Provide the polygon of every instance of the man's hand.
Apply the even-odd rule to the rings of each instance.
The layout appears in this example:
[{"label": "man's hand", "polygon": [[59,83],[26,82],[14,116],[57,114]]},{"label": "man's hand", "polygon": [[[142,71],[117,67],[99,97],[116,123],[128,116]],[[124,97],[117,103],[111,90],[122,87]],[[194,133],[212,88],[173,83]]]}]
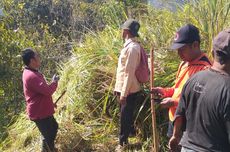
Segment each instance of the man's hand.
[{"label": "man's hand", "polygon": [[121,96],[120,99],[120,103],[121,105],[125,105],[126,103],[126,97]]},{"label": "man's hand", "polygon": [[161,87],[153,87],[155,88],[151,88],[151,93],[155,94],[153,95],[160,98],[162,98],[164,95],[164,89]]},{"label": "man's hand", "polygon": [[52,82],[58,82],[60,78],[59,77],[57,74],[54,74],[52,78]]},{"label": "man's hand", "polygon": [[174,136],[173,135],[169,141],[168,145],[171,152],[176,152],[177,151],[179,147],[178,146],[180,139]]},{"label": "man's hand", "polygon": [[161,101],[163,102],[160,102],[161,109],[162,108],[169,108],[173,106],[174,106],[174,100],[171,98],[165,98]]}]

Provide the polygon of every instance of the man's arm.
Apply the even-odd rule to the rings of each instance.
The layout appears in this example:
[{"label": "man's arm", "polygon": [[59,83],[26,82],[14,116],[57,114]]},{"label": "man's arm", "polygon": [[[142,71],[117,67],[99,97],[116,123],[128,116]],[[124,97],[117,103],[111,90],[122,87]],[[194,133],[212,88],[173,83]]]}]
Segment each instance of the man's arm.
[{"label": "man's arm", "polygon": [[57,86],[57,82],[55,81],[53,82],[49,85],[47,84],[45,80],[38,77],[34,77],[30,79],[28,83],[29,88],[30,88],[34,91],[47,96],[51,96],[56,90]]},{"label": "man's arm", "polygon": [[183,130],[184,118],[181,116],[177,117],[174,121],[174,125],[173,134],[169,142],[169,146],[170,150],[175,151],[177,150],[179,142],[180,142],[180,139],[182,135]]},{"label": "man's arm", "polygon": [[186,125],[186,102],[188,102],[187,100],[186,89],[189,84],[189,81],[187,81],[182,90],[181,96],[178,107],[177,108],[175,113],[175,117],[173,123],[174,127],[173,131],[173,135],[170,140],[169,143],[169,147],[172,152],[176,151],[179,143],[180,139],[181,138]]},{"label": "man's arm", "polygon": [[169,108],[177,105],[175,103],[177,102],[172,98],[165,98],[161,101],[163,102],[160,102],[161,109],[162,108]]}]

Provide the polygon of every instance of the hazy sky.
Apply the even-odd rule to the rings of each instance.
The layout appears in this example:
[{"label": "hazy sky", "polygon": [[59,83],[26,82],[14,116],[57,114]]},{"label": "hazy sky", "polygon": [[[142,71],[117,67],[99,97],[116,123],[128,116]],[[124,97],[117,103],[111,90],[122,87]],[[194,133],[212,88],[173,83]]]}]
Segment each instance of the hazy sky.
[{"label": "hazy sky", "polygon": [[183,4],[191,0],[148,0],[149,4],[151,4],[156,7],[159,8],[168,8],[172,10],[175,10],[176,9],[176,5],[179,4]]},{"label": "hazy sky", "polygon": [[0,9],[0,16],[3,16],[4,15],[2,9]]}]

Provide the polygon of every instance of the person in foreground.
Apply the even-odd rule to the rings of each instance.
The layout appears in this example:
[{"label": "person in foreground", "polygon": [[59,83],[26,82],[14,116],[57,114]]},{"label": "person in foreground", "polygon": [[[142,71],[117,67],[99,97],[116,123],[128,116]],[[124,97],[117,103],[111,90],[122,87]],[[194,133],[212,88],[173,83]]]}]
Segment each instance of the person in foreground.
[{"label": "person in foreground", "polygon": [[41,64],[40,59],[38,53],[29,48],[28,48],[24,50],[23,49],[22,57],[25,67],[23,71],[22,79],[23,81],[23,89],[26,102],[26,108],[29,119],[33,121],[35,123],[43,137],[44,138],[42,144],[42,152],[52,152],[56,150],[54,143],[56,136],[58,128],[58,124],[55,119],[53,115],[55,111],[54,112],[54,107],[56,107],[53,102],[52,97],[52,95],[55,91],[57,87],[59,78],[55,75],[53,76],[52,81],[49,85],[43,76],[38,70]]},{"label": "person in foreground", "polygon": [[119,146],[123,146],[127,144],[128,144],[128,138],[130,133],[133,129],[134,128],[133,123],[133,116],[134,110],[137,105],[137,100],[138,94],[141,88],[140,89],[140,84],[137,79],[135,73],[136,69],[140,62],[140,49],[141,49],[140,45],[135,39],[138,35],[138,31],[140,27],[140,25],[136,20],[132,19],[128,19],[122,26],[121,24],[122,32],[122,37],[125,42],[124,44],[124,48],[121,50],[119,58],[116,76],[116,80],[114,92],[117,97],[120,104],[120,123]]},{"label": "person in foreground", "polygon": [[[174,152],[178,146],[179,140],[182,147],[182,152],[230,152],[230,28],[229,28],[219,33],[213,40],[213,48],[214,62],[212,67],[204,71],[198,73],[193,76],[188,80],[184,86],[179,104],[176,111],[175,115],[173,135],[169,142],[169,148]],[[184,132],[180,142],[181,135],[184,130]]]},{"label": "person in foreground", "polygon": [[186,81],[194,74],[199,71],[206,69],[206,68],[211,66],[211,63],[205,54],[201,51],[200,46],[200,36],[198,28],[191,24],[187,24],[179,29],[175,35],[174,41],[171,47],[171,49],[176,50],[178,54],[182,61],[179,66],[177,73],[175,82],[174,86],[170,88],[166,88],[158,87],[152,89],[152,93],[159,95],[163,99],[161,103],[160,104],[162,108],[169,108],[169,120],[167,136],[170,138],[171,137],[173,132],[173,128],[172,123],[176,109],[177,108],[181,93],[183,87]]}]

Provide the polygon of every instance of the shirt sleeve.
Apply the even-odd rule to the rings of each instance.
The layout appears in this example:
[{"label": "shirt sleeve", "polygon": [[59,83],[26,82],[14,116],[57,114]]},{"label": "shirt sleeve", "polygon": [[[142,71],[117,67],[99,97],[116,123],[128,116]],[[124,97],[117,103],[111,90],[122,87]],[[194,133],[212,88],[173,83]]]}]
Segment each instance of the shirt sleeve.
[{"label": "shirt sleeve", "polygon": [[52,96],[52,95],[56,90],[57,86],[57,82],[52,82],[49,86],[46,82],[44,78],[35,77],[35,76],[31,78],[28,83],[30,89],[31,89],[35,92],[48,96]]},{"label": "shirt sleeve", "polygon": [[168,97],[172,97],[172,96],[174,92],[174,88],[172,87],[170,88],[163,88],[163,93],[164,91],[163,95],[164,93],[164,98]]},{"label": "shirt sleeve", "polygon": [[127,97],[128,94],[133,80],[134,80],[136,76],[135,75],[136,68],[138,63],[138,58],[139,60],[138,56],[139,56],[138,52],[139,50],[135,49],[137,48],[132,47],[127,50],[127,59],[125,65],[125,73],[124,82],[122,87],[121,96],[126,97]]}]

